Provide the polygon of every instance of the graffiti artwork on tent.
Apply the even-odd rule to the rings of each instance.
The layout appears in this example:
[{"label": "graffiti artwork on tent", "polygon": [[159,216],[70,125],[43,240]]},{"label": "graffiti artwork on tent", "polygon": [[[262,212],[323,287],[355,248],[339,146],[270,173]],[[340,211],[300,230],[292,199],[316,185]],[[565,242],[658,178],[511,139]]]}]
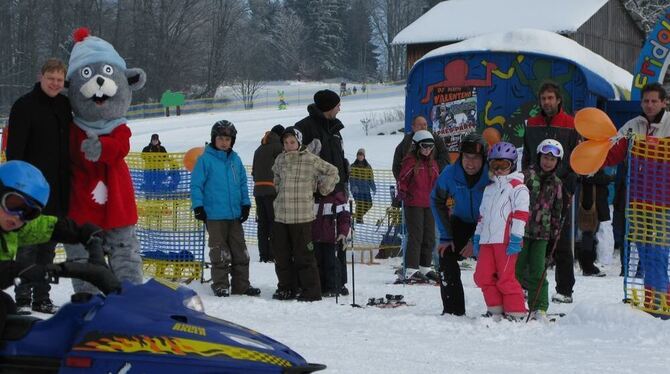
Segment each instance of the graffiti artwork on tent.
[{"label": "graffiti artwork on tent", "polygon": [[452,152],[456,150],[458,142],[463,135],[472,131],[482,132],[489,127],[495,127],[501,134],[501,139],[521,146],[525,129],[525,121],[540,112],[536,93],[544,82],[552,81],[561,87],[563,109],[569,113],[586,106],[597,106],[602,100],[615,97],[614,89],[604,78],[571,61],[556,57],[532,53],[484,52],[461,52],[435,56],[419,61],[412,70],[408,79],[406,103],[406,129],[410,126],[411,117],[422,115],[432,120],[433,130],[443,137]]}]

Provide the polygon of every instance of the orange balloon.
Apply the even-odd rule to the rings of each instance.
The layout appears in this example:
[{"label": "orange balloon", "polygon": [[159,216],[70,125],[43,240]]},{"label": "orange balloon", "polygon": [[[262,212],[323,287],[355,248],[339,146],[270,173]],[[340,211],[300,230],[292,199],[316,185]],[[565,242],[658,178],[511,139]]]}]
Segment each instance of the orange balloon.
[{"label": "orange balloon", "polygon": [[490,147],[492,146],[501,140],[501,135],[499,131],[495,128],[493,127],[488,127],[483,131],[482,135]]},{"label": "orange balloon", "polygon": [[449,156],[450,164],[453,164],[457,160],[460,155],[460,152],[449,152]]},{"label": "orange balloon", "polygon": [[198,158],[204,153],[204,147],[194,147],[186,152],[184,155],[183,162],[184,167],[189,171],[192,171],[196,163]]},{"label": "orange balloon", "polygon": [[578,133],[588,140],[606,140],[616,135],[617,131],[616,128],[610,118],[602,110],[595,108],[583,108],[576,113],[575,118],[575,127]]},{"label": "orange balloon", "polygon": [[570,159],[570,165],[575,172],[581,175],[586,175],[595,173],[602,167],[604,163],[611,145],[609,140],[588,140],[581,143],[572,151]]}]

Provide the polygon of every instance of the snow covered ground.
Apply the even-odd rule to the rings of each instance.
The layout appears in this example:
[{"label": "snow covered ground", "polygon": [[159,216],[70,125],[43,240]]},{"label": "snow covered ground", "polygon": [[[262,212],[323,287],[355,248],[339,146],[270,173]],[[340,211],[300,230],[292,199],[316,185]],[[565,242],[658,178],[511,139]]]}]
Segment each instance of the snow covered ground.
[{"label": "snow covered ground", "polygon": [[[363,305],[371,297],[383,297],[387,293],[404,295],[408,302],[416,305],[397,309],[351,308],[352,296],[340,298],[340,306],[331,298],[316,303],[282,302],[270,299],[277,285],[273,265],[258,262],[258,248],[249,246],[252,261],[250,272],[252,284],[263,291],[259,298],[234,296],[220,299],[212,296],[208,284],[193,283],[189,285],[202,296],[208,314],[238,323],[266,334],[290,346],[309,361],[328,365],[327,372],[342,373],[650,373],[668,372],[670,365],[670,321],[659,320],[622,303],[623,291],[617,263],[604,269],[609,276],[602,278],[583,277],[576,269],[575,303],[566,305],[551,304],[549,312],[567,312],[567,316],[552,324],[495,322],[477,317],[486,310],[482,294],[474,285],[471,270],[463,271],[462,277],[465,287],[467,317],[441,316],[440,288],[433,286],[406,286],[389,284],[394,278],[392,265],[398,265],[398,260],[381,260],[379,265],[356,265],[356,302]],[[239,132],[235,147],[246,164],[251,163],[253,153],[263,133],[277,123],[291,125],[306,114],[305,106],[290,106],[287,111],[263,110],[200,114],[132,122],[132,149],[137,152],[148,142],[151,133],[157,132],[169,151],[177,152],[201,145],[208,139],[211,125],[220,118],[235,122]],[[352,159],[358,147],[365,147],[370,161],[375,168],[390,168],[394,149],[402,135],[365,136],[359,121],[366,115],[391,111],[404,106],[403,87],[396,87],[396,95],[379,99],[344,98],[340,117],[346,127],[343,133],[347,155]],[[69,281],[64,280],[51,291],[54,301],[58,304],[66,303],[72,290]],[[548,276],[551,291],[554,287],[553,270]],[[399,122],[387,126],[398,129],[403,124]]]}]

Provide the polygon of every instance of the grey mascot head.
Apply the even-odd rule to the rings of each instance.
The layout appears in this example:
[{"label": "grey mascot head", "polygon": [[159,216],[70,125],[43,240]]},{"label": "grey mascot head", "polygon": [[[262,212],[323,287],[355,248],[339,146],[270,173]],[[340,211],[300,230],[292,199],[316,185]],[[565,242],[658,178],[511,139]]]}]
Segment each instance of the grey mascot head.
[{"label": "grey mascot head", "polygon": [[82,129],[99,135],[109,133],[120,123],[125,123],[125,115],[130,104],[133,91],[141,89],[146,81],[146,74],[141,68],[127,68],[125,61],[118,53],[111,44],[102,39],[90,35],[89,29],[81,28],[74,32],[75,44],[71,53],[66,78],[69,83],[69,97],[75,116],[75,123]]}]

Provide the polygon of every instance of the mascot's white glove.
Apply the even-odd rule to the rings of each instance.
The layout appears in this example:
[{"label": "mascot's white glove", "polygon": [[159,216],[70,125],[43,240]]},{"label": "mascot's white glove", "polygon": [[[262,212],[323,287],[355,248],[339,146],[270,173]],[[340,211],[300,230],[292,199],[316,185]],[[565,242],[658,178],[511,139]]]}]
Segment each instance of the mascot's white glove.
[{"label": "mascot's white glove", "polygon": [[88,161],[95,162],[99,160],[101,154],[102,148],[101,143],[97,135],[91,132],[87,131],[86,133],[88,138],[82,141],[80,149],[84,154],[84,156]]}]

